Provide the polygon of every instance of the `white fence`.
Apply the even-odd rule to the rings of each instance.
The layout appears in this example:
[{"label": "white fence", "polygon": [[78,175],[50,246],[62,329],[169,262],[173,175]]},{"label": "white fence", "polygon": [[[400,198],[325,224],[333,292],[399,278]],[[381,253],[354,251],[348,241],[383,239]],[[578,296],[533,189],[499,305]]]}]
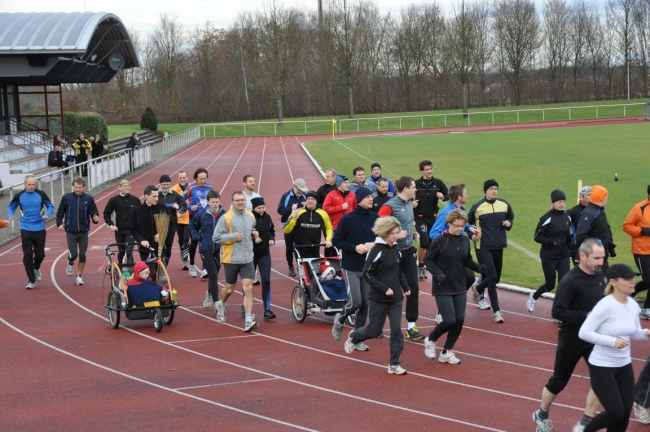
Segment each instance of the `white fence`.
[{"label": "white fence", "polygon": [[295,121],[241,122],[200,124],[201,137],[236,136],[332,134],[332,124],[334,123],[336,133],[346,133],[395,130],[478,125],[503,124],[526,122],[540,122],[564,120],[576,120],[641,116],[643,103],[627,103],[621,104],[576,106],[487,111],[475,111],[464,113],[427,114],[406,116],[390,116],[333,120],[332,119]]},{"label": "white fence", "polygon": [[189,129],[170,135],[163,137],[163,154],[166,156],[176,152],[194,143],[202,138],[201,130],[200,126],[196,126]]}]

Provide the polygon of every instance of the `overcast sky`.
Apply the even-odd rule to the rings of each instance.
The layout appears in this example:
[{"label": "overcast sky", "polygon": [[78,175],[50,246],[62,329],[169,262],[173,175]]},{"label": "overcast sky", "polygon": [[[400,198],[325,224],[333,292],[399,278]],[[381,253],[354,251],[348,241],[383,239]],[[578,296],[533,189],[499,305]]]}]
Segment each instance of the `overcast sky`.
[{"label": "overcast sky", "polygon": [[[0,12],[108,12],[117,15],[128,29],[137,29],[141,36],[147,37],[158,22],[161,13],[166,13],[177,16],[179,22],[185,30],[189,30],[210,20],[217,28],[229,28],[239,12],[260,10],[269,0],[82,0],[67,0],[63,1],[41,0],[0,0]],[[380,9],[384,13],[390,12],[398,13],[402,7],[411,3],[419,3],[423,0],[372,0]],[[317,0],[279,0],[286,7],[296,7],[306,10],[317,10]],[[445,11],[458,0],[438,0],[438,3]],[[603,6],[607,0],[591,0]],[[543,0],[535,0],[537,6],[541,7]]]}]

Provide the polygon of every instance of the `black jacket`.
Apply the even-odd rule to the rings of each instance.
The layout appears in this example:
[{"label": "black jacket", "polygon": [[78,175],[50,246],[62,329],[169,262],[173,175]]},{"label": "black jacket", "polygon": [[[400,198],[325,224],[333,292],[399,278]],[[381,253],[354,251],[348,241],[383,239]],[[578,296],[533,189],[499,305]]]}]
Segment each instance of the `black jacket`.
[{"label": "black jacket", "polygon": [[393,198],[394,194],[390,192],[385,193],[387,194],[382,194],[377,191],[375,191],[372,196],[373,196],[373,203],[372,210],[376,213],[378,213],[380,208],[389,200]]},{"label": "black jacket", "polygon": [[567,215],[570,217],[574,231],[574,233],[577,228],[581,213],[583,212],[586,207],[587,206],[581,206],[583,205],[579,204],[568,210],[566,210]]},{"label": "black jacket", "polygon": [[559,331],[572,335],[579,341],[578,333],[581,326],[586,319],[588,314],[603,296],[605,287],[605,278],[602,272],[598,272],[593,275],[586,274],[579,266],[575,266],[571,271],[564,276],[560,282],[556,291],[552,309],[552,317],[561,321]]},{"label": "black jacket", "polygon": [[170,223],[175,225],[177,222],[177,210],[171,207],[174,203],[178,204],[179,208],[178,213],[182,214],[187,211],[187,204],[181,195],[174,191],[170,189],[167,194],[163,194],[162,190],[159,190],[159,203],[165,204],[168,210],[170,217]]},{"label": "black jacket", "polygon": [[126,146],[127,149],[131,149],[132,150],[141,145],[141,141],[139,140],[135,140],[132,136],[127,143]]},{"label": "black jacket", "polygon": [[590,237],[599,240],[603,246],[606,254],[605,259],[609,256],[616,256],[615,249],[616,246],[613,242],[613,236],[605,212],[605,208],[589,203],[581,215],[576,231],[576,250],[579,248],[583,241]]},{"label": "black jacket", "polygon": [[486,267],[473,261],[471,256],[469,239],[464,235],[453,235],[447,232],[443,232],[443,234],[433,239],[428,248],[425,258],[426,267],[433,276],[432,281],[432,295],[448,295],[465,294],[467,290],[465,271],[465,266],[482,274],[487,274]]},{"label": "black jacket", "polygon": [[[108,202],[103,213],[104,220],[107,226],[111,227],[114,225],[120,230],[131,230],[132,213],[134,208],[135,207],[141,204],[140,200],[136,197],[130,194],[124,196],[124,195],[119,194],[111,198]],[[112,221],[112,213],[115,213],[115,223]]]},{"label": "black jacket", "polygon": [[93,142],[91,151],[92,157],[93,159],[98,158],[102,156],[104,150],[104,146],[101,140],[96,140],[98,141]]},{"label": "black jacket", "polygon": [[[400,269],[401,254],[396,243],[391,248],[382,238],[376,238],[374,246],[368,253],[363,272],[363,277],[370,285],[369,299],[379,302],[391,303],[403,301],[404,293],[410,289],[403,273]],[[386,291],[391,288],[393,292],[392,296],[386,295]]]},{"label": "black jacket", "polygon": [[[145,240],[149,242],[151,247],[154,247],[155,242],[154,237],[158,232],[155,221],[154,214],[168,214],[166,206],[160,202],[153,206],[149,206],[145,203],[136,206],[133,210],[131,226],[131,233],[135,241],[139,243]],[[169,235],[173,235],[173,230],[167,234]]]},{"label": "black jacket", "polygon": [[342,268],[346,270],[357,272],[362,272],[365,264],[366,254],[359,254],[356,250],[357,245],[375,241],[375,235],[372,230],[375,222],[379,216],[373,212],[358,205],[353,211],[342,217],[332,239],[332,244],[342,251]]},{"label": "black jacket", "polygon": [[333,185],[323,184],[323,185],[319,187],[316,193],[317,195],[318,208],[321,208],[328,193],[338,188],[336,186],[334,183]]},{"label": "black jacket", "polygon": [[[63,155],[61,151],[57,152],[53,150],[49,152],[48,157],[48,165],[51,166],[57,166],[62,163],[64,162]],[[57,165],[53,165],[53,164],[57,164]]]},{"label": "black jacket", "polygon": [[426,180],[422,177],[414,182],[417,189],[415,197],[415,200],[418,200],[418,206],[413,209],[414,215],[426,218],[431,218],[437,215],[439,209],[437,193],[440,192],[444,195],[443,201],[449,200],[448,190],[443,181],[432,177],[430,180]]},{"label": "black jacket", "polygon": [[272,219],[266,211],[261,217],[257,212],[253,211],[256,220],[255,229],[259,234],[259,236],[262,241],[259,243],[254,242],[253,249],[254,257],[257,258],[270,254],[270,250],[269,241],[271,240],[275,241],[275,231]]},{"label": "black jacket", "polygon": [[534,240],[538,243],[542,245],[540,249],[540,257],[544,258],[557,259],[565,258],[570,256],[573,244],[573,238],[571,228],[571,220],[569,216],[566,212],[551,209],[540,218],[534,234]]}]

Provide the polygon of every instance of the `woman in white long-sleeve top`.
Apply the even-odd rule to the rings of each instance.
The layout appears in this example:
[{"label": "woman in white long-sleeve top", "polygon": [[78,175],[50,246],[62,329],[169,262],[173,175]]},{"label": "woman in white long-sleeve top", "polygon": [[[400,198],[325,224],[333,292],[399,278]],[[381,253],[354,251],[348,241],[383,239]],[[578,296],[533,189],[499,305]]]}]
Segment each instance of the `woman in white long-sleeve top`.
[{"label": "woman in white long-sleeve top", "polygon": [[634,398],[634,374],[631,362],[630,347],[630,339],[649,339],[650,330],[641,328],[639,317],[640,307],[630,296],[634,294],[635,281],[634,277],[640,275],[624,264],[614,264],[607,271],[608,284],[605,290],[605,297],[596,305],[583,324],[579,332],[580,338],[595,345],[589,357],[589,368],[592,388],[605,410],[599,414],[585,427],[579,424],[573,427],[574,432],[590,432],[607,428],[607,432],[626,431]]}]

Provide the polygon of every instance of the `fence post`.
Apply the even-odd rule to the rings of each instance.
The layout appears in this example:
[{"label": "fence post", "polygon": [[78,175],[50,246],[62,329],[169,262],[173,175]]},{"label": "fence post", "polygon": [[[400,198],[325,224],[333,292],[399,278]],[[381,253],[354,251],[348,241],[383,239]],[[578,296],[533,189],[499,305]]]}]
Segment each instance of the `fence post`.
[{"label": "fence post", "polygon": [[400,130],[402,130],[402,117],[400,117]]},{"label": "fence post", "polygon": [[245,137],[247,136],[246,131],[246,123],[243,124],[244,128],[244,137]]},{"label": "fence post", "polygon": [[468,111],[467,116],[468,122],[468,126],[472,125],[470,123],[470,114]]},{"label": "fence post", "polygon": [[569,120],[571,120],[571,109],[569,106],[568,110],[569,116]]},{"label": "fence post", "polygon": [[360,123],[358,118],[357,121],[357,132],[360,132]]},{"label": "fence post", "polygon": [[543,123],[545,120],[545,109],[542,109],[543,117]]},{"label": "fence post", "polygon": [[444,114],[444,126],[447,127],[447,116],[448,115]]},{"label": "fence post", "polygon": [[421,126],[422,130],[424,127],[423,120],[423,116],[421,116]]},{"label": "fence post", "polygon": [[277,124],[278,123],[274,122],[274,135],[277,135]]},{"label": "fence post", "polygon": [[626,117],[626,106],[624,103],[623,107],[624,105],[624,117]]},{"label": "fence post", "polygon": [[598,115],[599,117],[598,106],[596,106],[596,107],[596,116],[597,120],[599,118]]},{"label": "fence post", "polygon": [[307,123],[305,120],[304,125],[305,136],[307,133]]},{"label": "fence post", "polygon": [[494,112],[492,112],[492,124],[494,125],[495,123]]},{"label": "fence post", "polygon": [[517,123],[521,122],[520,121],[519,114],[519,110],[515,111],[517,112]]},{"label": "fence post", "polygon": [[216,138],[216,125],[213,125],[213,138]]},{"label": "fence post", "polygon": [[378,120],[377,130],[380,131],[380,119],[378,116],[377,120]]}]

